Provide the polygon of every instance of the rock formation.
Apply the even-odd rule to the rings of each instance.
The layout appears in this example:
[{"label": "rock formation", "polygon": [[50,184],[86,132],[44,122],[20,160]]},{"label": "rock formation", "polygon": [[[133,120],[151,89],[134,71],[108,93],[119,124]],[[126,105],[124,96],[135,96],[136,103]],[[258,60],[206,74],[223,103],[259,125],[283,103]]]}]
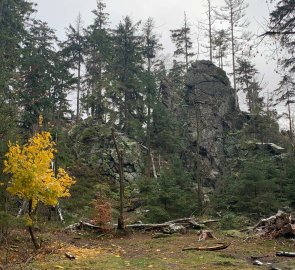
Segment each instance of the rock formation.
[{"label": "rock formation", "polygon": [[[119,180],[118,164],[118,160],[114,144],[113,143],[111,135],[111,128],[106,124],[101,123],[91,119],[87,119],[74,126],[69,133],[70,138],[73,143],[72,148],[77,159],[81,162],[93,168],[98,168],[106,175]],[[120,133],[116,135],[119,147],[124,152],[124,174],[126,181],[133,181],[139,177],[143,170],[143,161],[142,152],[139,144],[133,140]]]},{"label": "rock formation", "polygon": [[[216,181],[224,171],[226,160],[225,138],[227,132],[233,125],[229,117],[235,113],[233,90],[230,85],[230,81],[223,70],[217,67],[209,61],[196,61],[189,70],[186,76],[185,81],[186,86],[184,98],[184,109],[187,121],[185,124],[187,132],[191,157],[188,157],[189,166],[193,169],[195,152],[198,135],[198,130],[200,133],[200,154],[202,158],[202,169],[203,179],[207,179],[204,183],[210,187],[214,186]],[[199,126],[197,120],[199,117]]]}]

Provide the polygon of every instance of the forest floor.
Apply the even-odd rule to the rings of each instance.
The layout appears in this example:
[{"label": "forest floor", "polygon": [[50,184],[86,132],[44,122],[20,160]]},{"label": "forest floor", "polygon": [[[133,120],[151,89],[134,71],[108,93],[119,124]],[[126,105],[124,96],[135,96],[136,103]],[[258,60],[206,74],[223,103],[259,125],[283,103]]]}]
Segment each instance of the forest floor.
[{"label": "forest floor", "polygon": [[[209,240],[202,242],[198,242],[197,232],[193,231],[183,235],[175,235],[165,238],[152,238],[152,233],[142,233],[138,232],[120,236],[106,235],[98,235],[93,233],[81,232],[67,234],[61,230],[49,231],[37,234],[43,238],[42,248],[38,253],[34,253],[26,231],[21,232],[5,245],[0,246],[0,269],[11,270],[49,270],[60,269],[83,270],[104,270],[131,269],[135,270],[144,269],[155,269],[159,270],[166,269],[182,270],[193,269],[215,270],[225,269],[229,270],[234,269],[295,269],[295,258],[275,257],[276,251],[294,251],[294,244],[293,240],[280,239],[272,240],[255,237],[250,239],[238,233],[226,232],[215,233],[219,240]],[[231,243],[227,249],[220,251],[182,251],[182,248],[203,245],[214,245],[215,241]],[[254,266],[251,256],[262,257],[258,259],[266,265],[263,266]],[[76,257],[72,261],[66,257],[66,253]],[[270,264],[272,264],[276,268],[271,268]]]}]

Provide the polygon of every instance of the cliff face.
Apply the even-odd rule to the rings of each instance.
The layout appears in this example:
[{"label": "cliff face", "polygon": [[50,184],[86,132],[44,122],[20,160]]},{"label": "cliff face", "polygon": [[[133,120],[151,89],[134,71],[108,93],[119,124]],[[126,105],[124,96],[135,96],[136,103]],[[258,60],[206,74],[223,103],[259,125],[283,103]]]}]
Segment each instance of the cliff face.
[{"label": "cliff face", "polygon": [[186,125],[189,148],[187,161],[192,170],[194,166],[197,139],[199,134],[200,153],[202,161],[202,172],[205,185],[212,187],[225,171],[227,159],[226,161],[228,143],[226,134],[233,126],[229,116],[235,114],[234,97],[233,90],[230,85],[230,82],[224,71],[214,65],[209,61],[196,61],[189,70],[186,76],[185,81],[186,86],[184,96],[184,109],[186,116]]}]

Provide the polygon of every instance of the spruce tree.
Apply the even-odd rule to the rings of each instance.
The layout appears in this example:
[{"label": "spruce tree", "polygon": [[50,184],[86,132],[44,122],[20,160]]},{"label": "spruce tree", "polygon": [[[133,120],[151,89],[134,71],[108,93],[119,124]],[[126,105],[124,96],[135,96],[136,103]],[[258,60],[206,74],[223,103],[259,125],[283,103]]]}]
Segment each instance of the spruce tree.
[{"label": "spruce tree", "polygon": [[91,12],[95,15],[94,21],[91,25],[87,27],[85,35],[85,57],[86,73],[85,75],[88,89],[88,93],[84,99],[84,105],[87,109],[89,108],[92,116],[102,120],[107,111],[105,93],[109,80],[110,63],[112,55],[112,46],[110,32],[108,28],[109,24],[109,14],[105,12],[106,4],[102,1],[98,1],[96,9]]},{"label": "spruce tree", "polygon": [[119,126],[127,135],[136,136],[141,132],[144,119],[144,113],[142,83],[142,79],[141,79],[143,68],[142,38],[138,32],[139,22],[134,24],[130,18],[127,15],[119,24],[114,31],[113,37],[114,55],[112,63],[112,73],[113,77],[112,86],[112,93],[109,94],[112,99],[114,104],[117,108],[119,115]]},{"label": "spruce tree", "polygon": [[171,38],[176,47],[176,49],[174,52],[174,56],[178,57],[179,56],[183,56],[185,60],[184,65],[187,72],[189,66],[190,60],[191,57],[195,55],[192,51],[193,45],[190,34],[191,35],[190,31],[191,31],[186,15],[186,13],[184,13],[184,21],[183,26],[179,29],[174,30],[170,30],[171,34]]},{"label": "spruce tree", "polygon": [[34,20],[29,30],[29,35],[24,41],[23,55],[19,72],[20,72],[20,79],[18,87],[19,103],[23,109],[22,112],[22,123],[24,128],[32,130],[38,121],[39,115],[42,114],[45,122],[46,123],[53,120],[53,115],[56,111],[55,107],[56,105],[57,99],[64,104],[66,103],[66,98],[65,94],[60,92],[59,86],[61,80],[59,72],[66,73],[59,57],[54,47],[57,41],[54,31],[45,23],[41,21]]},{"label": "spruce tree", "polygon": [[281,103],[283,103],[287,108],[287,116],[289,127],[289,136],[292,146],[295,152],[294,128],[293,127],[293,111],[292,104],[295,103],[295,83],[291,75],[287,74],[283,76],[283,77],[279,84],[279,87],[275,90],[276,100],[276,104]]},{"label": "spruce tree", "polygon": [[237,84],[237,88],[238,92],[240,90],[246,93],[246,95],[248,106],[249,111],[252,113],[256,111],[257,112],[259,107],[261,104],[261,100],[259,97],[259,92],[262,90],[257,79],[258,71],[249,59],[243,58],[238,58],[237,61],[236,76]]},{"label": "spruce tree", "polygon": [[152,18],[149,18],[145,23],[143,29],[143,56],[145,61],[144,80],[145,93],[146,97],[145,104],[147,108],[146,125],[146,132],[149,161],[150,162],[152,161],[151,144],[151,131],[152,111],[154,107],[155,101],[156,103],[157,86],[155,70],[155,66],[157,62],[156,59],[157,54],[161,47],[158,36],[154,32],[154,22]]},{"label": "spruce tree", "polygon": [[80,117],[80,101],[82,86],[82,67],[84,60],[83,54],[85,43],[85,39],[83,31],[81,14],[79,14],[77,18],[75,26],[70,25],[67,30],[67,37],[66,41],[62,45],[63,49],[63,53],[65,56],[72,69],[76,72],[75,76],[77,85],[76,95],[76,121],[78,121]]},{"label": "spruce tree", "polygon": [[[295,73],[295,54],[294,52],[295,40],[294,36],[295,32],[295,13],[294,15],[295,5],[294,0],[280,0],[276,1],[276,5],[274,10],[270,13],[270,17],[268,27],[268,31],[265,32],[264,35],[273,37],[277,38],[283,48],[287,49],[287,54],[280,58],[280,63],[285,67],[291,71]],[[282,52],[279,54],[282,55]]]},{"label": "spruce tree", "polygon": [[230,37],[230,36],[224,29],[220,29],[222,30],[215,31],[212,40],[212,48],[214,55],[213,53],[213,58],[217,59],[218,63],[218,67],[224,69],[225,63],[224,63],[228,49],[229,49]]}]

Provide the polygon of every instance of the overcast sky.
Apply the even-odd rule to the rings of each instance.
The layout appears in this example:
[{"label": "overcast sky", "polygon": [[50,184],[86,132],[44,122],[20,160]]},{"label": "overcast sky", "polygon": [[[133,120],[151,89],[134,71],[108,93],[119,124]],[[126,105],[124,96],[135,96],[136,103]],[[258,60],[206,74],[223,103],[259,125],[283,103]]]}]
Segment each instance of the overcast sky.
[{"label": "overcast sky", "polygon": [[[129,15],[134,21],[145,20],[149,17],[154,18],[158,33],[161,35],[161,41],[165,49],[165,55],[172,55],[174,48],[170,40],[170,34],[169,30],[179,28],[183,21],[184,11],[186,13],[191,25],[194,40],[197,40],[197,22],[206,20],[205,0],[104,0],[107,5],[106,11],[110,14],[110,19],[112,26],[116,26],[124,16]],[[59,38],[64,40],[65,34],[65,28],[74,23],[80,11],[85,26],[89,25],[93,19],[93,15],[91,12],[96,6],[96,0],[31,0],[36,3],[38,12],[35,16],[47,22],[50,26],[56,30]],[[269,16],[269,12],[266,0],[246,0],[249,4],[247,12],[247,18],[251,23],[249,27],[255,34],[263,32],[263,28]],[[266,45],[261,45],[258,49],[260,52],[255,59],[257,67],[263,77],[269,91],[275,89],[279,79],[274,71],[277,62],[269,60],[266,53],[267,49]],[[216,6],[221,6],[224,0],[212,0],[212,4]],[[199,59],[207,58],[207,55],[200,55]]]}]

